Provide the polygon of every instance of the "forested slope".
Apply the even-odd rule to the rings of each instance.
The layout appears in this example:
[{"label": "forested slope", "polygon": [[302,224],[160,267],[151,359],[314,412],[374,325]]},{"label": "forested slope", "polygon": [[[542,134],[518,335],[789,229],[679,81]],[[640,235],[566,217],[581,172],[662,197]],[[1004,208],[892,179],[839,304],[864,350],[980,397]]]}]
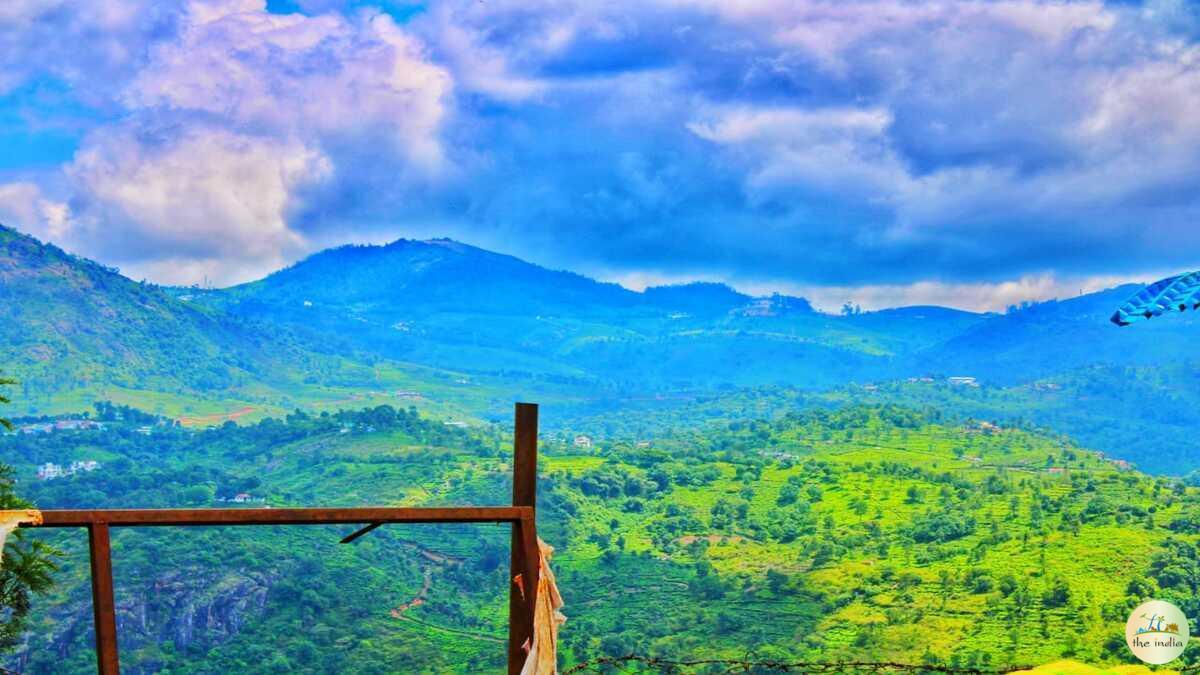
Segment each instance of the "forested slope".
[{"label": "forested slope", "polygon": [[[946,423],[935,412],[885,406],[857,406],[826,412],[794,412],[770,421],[734,421],[580,450],[551,434],[542,439],[539,528],[557,549],[556,564],[570,619],[563,633],[563,664],[628,653],[696,657],[742,657],[748,647],[761,657],[819,661],[872,660],[988,665],[1040,664],[1066,657],[1110,664],[1129,660],[1120,632],[1129,609],[1145,597],[1167,598],[1195,614],[1200,573],[1196,557],[1200,496],[1181,482],[1126,471],[1061,437],[978,424]],[[345,547],[335,542],[348,528],[245,528],[234,531],[121,531],[115,540],[121,637],[129,672],[227,672],[248,667],[274,673],[305,667],[327,672],[390,672],[418,667],[471,672],[499,668],[503,655],[507,535],[498,526],[388,527]],[[462,430],[385,407],[359,413],[307,416],[194,432],[164,425],[147,437],[114,421],[105,429],[0,439],[40,506],[210,506],[241,491],[274,506],[328,504],[501,504],[509,495],[508,431],[490,427]],[[84,538],[53,535],[70,553],[57,596],[40,608],[43,619],[19,665],[29,672],[90,672]],[[101,460],[103,469],[60,480],[31,481],[35,463],[89,458]]]}]

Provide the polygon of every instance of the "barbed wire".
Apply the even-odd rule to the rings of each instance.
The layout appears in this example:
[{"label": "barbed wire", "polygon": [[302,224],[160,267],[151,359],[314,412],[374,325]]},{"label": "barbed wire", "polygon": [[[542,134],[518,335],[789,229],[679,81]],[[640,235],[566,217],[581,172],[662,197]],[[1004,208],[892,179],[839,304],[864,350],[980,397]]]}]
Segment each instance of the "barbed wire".
[{"label": "barbed wire", "polygon": [[605,666],[636,665],[654,668],[663,673],[684,673],[686,669],[716,666],[724,669],[717,672],[732,673],[746,673],[765,670],[784,672],[815,673],[937,673],[948,675],[1000,675],[1028,669],[1032,666],[1017,666],[984,669],[971,667],[959,667],[929,664],[914,664],[891,662],[794,662],[774,660],[756,660],[750,657],[742,659],[710,659],[678,660],[636,655],[613,657],[599,657],[583,662],[563,671],[562,675],[571,675],[600,669]]}]

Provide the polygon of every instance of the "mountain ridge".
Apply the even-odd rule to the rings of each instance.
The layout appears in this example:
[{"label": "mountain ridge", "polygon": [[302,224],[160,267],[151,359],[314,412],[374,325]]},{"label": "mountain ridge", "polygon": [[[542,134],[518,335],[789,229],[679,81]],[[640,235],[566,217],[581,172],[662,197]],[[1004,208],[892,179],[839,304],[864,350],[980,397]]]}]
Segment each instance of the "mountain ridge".
[{"label": "mountain ridge", "polygon": [[[1191,393],[1200,365],[1186,360],[1199,322],[1190,314],[1122,329],[1108,323],[1109,310],[1133,289],[1121,287],[1078,297],[1031,304],[1005,314],[982,314],[921,305],[837,316],[816,312],[804,300],[782,296],[751,297],[720,283],[684,284],[638,292],[447,240],[393,242],[385,246],[347,246],[325,251],[258,281],[226,289],[170,288],[135,282],[110,269],[6,228],[0,236],[0,361],[21,383],[14,415],[86,409],[93,401],[138,390],[128,402],[169,414],[221,421],[226,413],[252,406],[260,417],[300,406],[337,406],[349,401],[381,402],[399,391],[425,410],[431,405],[456,418],[497,419],[513,400],[537,400],[568,410],[610,413],[631,400],[666,400],[706,392],[728,393],[768,387],[839,396],[858,387],[869,396],[879,383],[965,378],[982,388],[980,400],[931,390],[904,394],[959,410],[1046,420],[1116,456],[1135,448],[1149,460],[1170,456],[1165,465],[1182,472],[1200,463],[1182,456],[1188,425],[1200,422]],[[1120,377],[1137,377],[1141,405],[1123,396]],[[1161,413],[1141,411],[1161,398]]]}]

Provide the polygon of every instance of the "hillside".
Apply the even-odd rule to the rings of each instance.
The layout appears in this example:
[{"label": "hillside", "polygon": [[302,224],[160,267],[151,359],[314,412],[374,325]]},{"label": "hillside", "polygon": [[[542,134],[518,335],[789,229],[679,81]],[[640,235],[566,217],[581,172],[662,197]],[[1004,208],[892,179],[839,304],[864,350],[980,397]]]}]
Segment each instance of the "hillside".
[{"label": "hillside", "polygon": [[255,283],[199,295],[200,300],[238,315],[284,323],[335,348],[363,349],[389,357],[441,367],[491,372],[501,370],[593,378],[647,391],[687,387],[739,386],[769,382],[819,387],[885,372],[894,355],[935,344],[978,320],[978,315],[948,310],[896,314],[903,319],[890,327],[864,317],[855,322],[815,312],[805,299],[777,295],[755,299],[721,284],[702,283],[648,288],[642,294],[567,272],[556,271],[441,238],[428,241],[400,240],[384,246],[348,246],[324,251]]},{"label": "hillside", "polygon": [[117,384],[174,387],[215,388],[229,386],[237,375],[262,375],[265,338],[219,317],[214,312],[182,303],[154,287],[135,283],[102,266],[76,257],[4,227],[0,231],[0,333],[3,340],[3,363],[18,365],[29,389],[54,388],[107,376]]},{"label": "hillside", "polygon": [[[126,403],[199,424],[255,420],[300,408],[317,411],[402,401],[452,419],[503,419],[512,400],[523,398],[553,405],[571,419],[598,416],[619,420],[634,410],[677,410],[675,403],[696,399],[729,402],[763,387],[820,406],[844,401],[893,402],[938,406],[950,415],[1034,421],[1155,473],[1200,469],[1190,432],[1200,421],[1194,386],[1200,366],[1187,356],[1198,321],[1189,314],[1118,330],[1106,318],[1131,287],[1032,305],[1004,314],[979,314],[938,307],[910,307],[838,316],[817,313],[803,299],[777,295],[754,299],[721,284],[702,283],[652,288],[640,293],[443,239],[330,249],[251,284],[220,290],[157,287],[132,281],[111,270],[5,228],[0,231],[0,360],[20,381],[12,415],[60,413],[83,409],[99,398]],[[980,387],[957,390],[924,387],[924,377],[941,383],[949,376],[975,377]],[[706,415],[673,419],[674,424],[692,423]]]},{"label": "hillside", "polygon": [[136,404],[166,414],[221,422],[233,412],[250,407],[254,419],[301,404],[317,408],[351,401],[387,401],[392,391],[411,389],[419,383],[427,396],[416,403],[425,408],[438,398],[442,410],[460,414],[465,407],[479,412],[485,405],[472,399],[493,394],[462,392],[439,398],[461,374],[388,361],[346,350],[336,354],[284,327],[247,316],[238,317],[192,299],[189,294],[172,293],[151,284],[135,282],[102,265],[70,254],[0,225],[0,365],[20,383],[10,391],[15,401],[8,415],[77,411],[102,398]]},{"label": "hillside", "polygon": [[[539,532],[557,548],[556,567],[570,617],[562,637],[564,667],[601,655],[648,654],[692,658],[744,656],[827,662],[873,660],[977,666],[1035,665],[1067,658],[1094,663],[1129,662],[1120,635],[1127,611],[1148,596],[1171,599],[1193,614],[1199,607],[1196,564],[1200,494],[1182,483],[1127,471],[1061,438],[976,424],[948,424],[932,413],[882,405],[785,415],[772,422],[742,420],[583,451],[552,435],[542,441]],[[325,672],[410,670],[418,664],[439,672],[493,672],[503,661],[506,532],[494,526],[386,527],[348,547],[335,543],[347,528],[120,531],[115,541],[121,638],[128,672],[287,671],[301,666]],[[461,430],[381,407],[360,413],[308,416],[194,433],[164,426],[147,438],[114,421],[108,429],[0,438],[0,449],[27,479],[38,462],[93,458],[103,462],[99,471],[26,486],[40,506],[207,506],[243,490],[271,505],[504,503],[508,495],[507,437],[502,429]],[[44,606],[30,650],[15,663],[26,672],[90,672],[83,540],[67,534],[37,532],[58,542],[70,552],[57,596]]]},{"label": "hillside", "polygon": [[1200,320],[1193,314],[1174,315],[1165,321],[1144,322],[1134,327],[1116,328],[1107,320],[1112,311],[1140,288],[1134,284],[1073,298],[1035,303],[1013,312],[971,326],[940,343],[916,352],[913,361],[915,368],[932,372],[964,372],[1004,384],[1027,382],[1090,365],[1143,366],[1177,363],[1188,354],[1200,327]]},{"label": "hillside", "polygon": [[1107,317],[1136,287],[1128,286],[1067,299],[1028,304],[1005,314],[979,314],[938,307],[909,307],[839,316],[818,313],[803,299],[777,295],[754,299],[721,284],[703,283],[649,288],[639,293],[444,239],[425,241],[400,240],[384,246],[348,246],[322,252],[255,283],[201,294],[200,300],[244,317],[286,324],[336,349],[362,349],[384,356],[439,367],[487,372],[510,371],[590,378],[646,392],[773,385],[818,389],[842,384],[936,374],[973,376],[999,385],[1016,385],[1091,366],[1153,366],[1175,362],[1187,352],[1200,320],[1188,315],[1119,331]]}]

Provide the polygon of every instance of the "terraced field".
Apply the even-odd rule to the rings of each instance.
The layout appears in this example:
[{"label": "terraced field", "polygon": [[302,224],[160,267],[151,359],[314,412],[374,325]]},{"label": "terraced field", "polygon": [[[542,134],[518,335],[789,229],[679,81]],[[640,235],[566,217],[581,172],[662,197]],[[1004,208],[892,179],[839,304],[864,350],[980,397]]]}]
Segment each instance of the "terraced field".
[{"label": "terraced field", "polygon": [[[590,450],[574,447],[572,435],[548,432],[542,439],[539,525],[541,536],[557,548],[555,562],[569,617],[562,638],[563,668],[601,656],[636,654],[690,658],[763,658],[819,662],[876,661],[985,667],[1036,666],[1065,660],[1114,666],[1131,662],[1121,635],[1129,610],[1148,597],[1168,598],[1194,613],[1200,576],[1195,553],[1200,500],[1195,487],[1130,471],[1061,437],[978,422],[946,424],[935,414],[901,407],[860,407],[710,424],[653,438],[603,441]],[[501,667],[506,626],[507,530],[487,525],[382,529],[348,547],[337,544],[339,528],[288,531],[269,528],[192,537],[124,532],[115,540],[119,594],[127,599],[122,639],[136,672],[226,672],[255,665],[274,673],[302,667],[348,672],[487,671]],[[2,440],[23,473],[39,463],[98,456],[124,473],[99,472],[29,485],[30,496],[43,506],[67,506],[89,500],[128,506],[204,505],[236,488],[274,505],[353,504],[503,504],[509,499],[508,432],[495,427],[455,428],[404,410],[376,409],[195,430],[173,427],[147,437],[113,424],[108,430]],[[59,590],[39,608],[43,630],[23,666],[28,673],[90,669],[86,631],[61,632],[72,612],[86,616],[84,542],[57,538],[67,554]],[[183,641],[162,603],[237,619],[199,626]],[[231,611],[220,589],[262,579],[262,604]],[[191,587],[171,581],[181,570],[197,580],[222,578]],[[48,643],[68,658],[42,659]]]}]

